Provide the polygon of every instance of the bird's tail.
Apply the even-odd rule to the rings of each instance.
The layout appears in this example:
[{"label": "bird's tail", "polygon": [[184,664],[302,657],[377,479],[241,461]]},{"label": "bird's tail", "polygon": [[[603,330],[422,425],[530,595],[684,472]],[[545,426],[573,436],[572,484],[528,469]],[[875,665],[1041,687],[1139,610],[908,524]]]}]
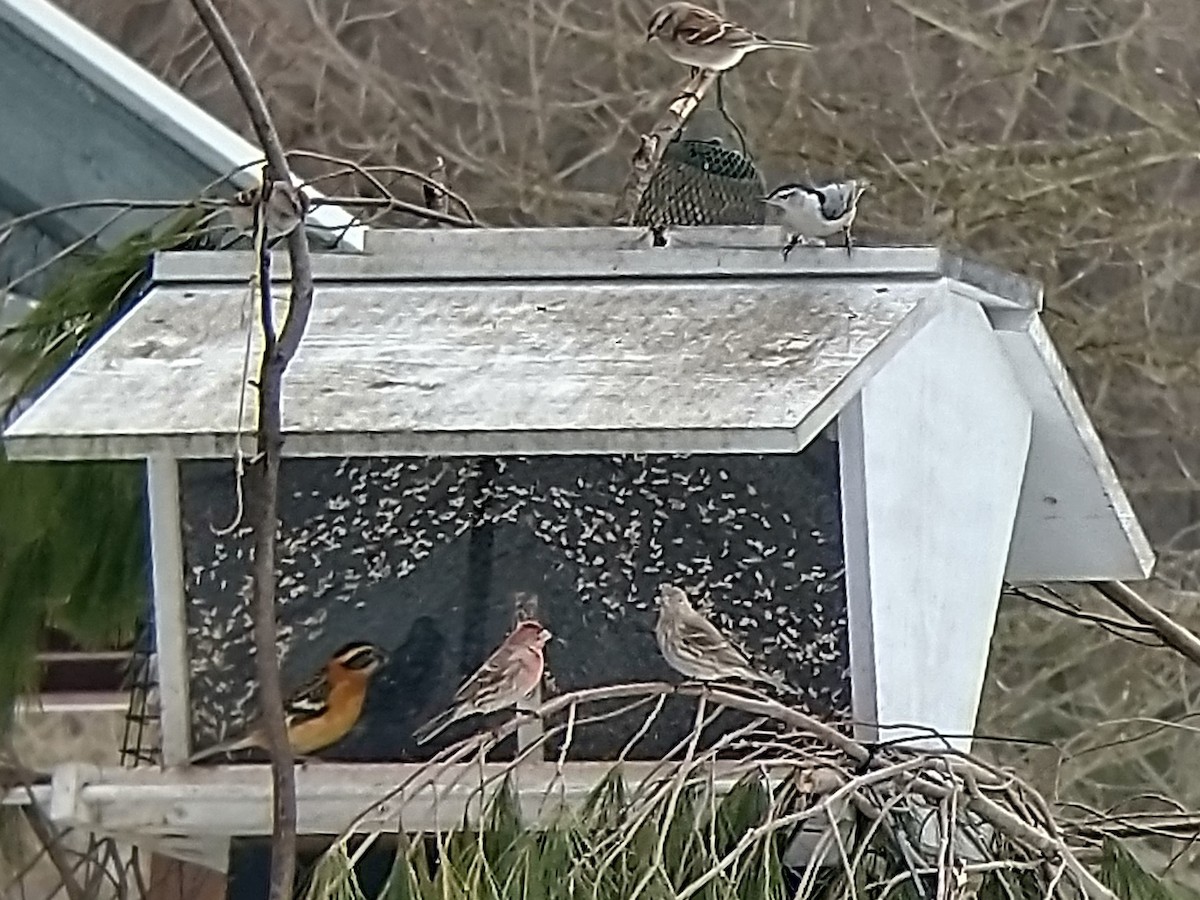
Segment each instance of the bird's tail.
[{"label": "bird's tail", "polygon": [[804,42],[784,40],[764,39],[762,45],[764,48],[809,51],[815,50],[813,45]]},{"label": "bird's tail", "polygon": [[457,710],[452,707],[428,721],[413,732],[413,736],[417,744],[423,744],[438,734],[455,721],[457,717]]},{"label": "bird's tail", "polygon": [[188,760],[188,764],[192,764],[198,761],[222,754],[260,746],[259,737],[255,732],[232,740],[219,743],[193,754]]}]

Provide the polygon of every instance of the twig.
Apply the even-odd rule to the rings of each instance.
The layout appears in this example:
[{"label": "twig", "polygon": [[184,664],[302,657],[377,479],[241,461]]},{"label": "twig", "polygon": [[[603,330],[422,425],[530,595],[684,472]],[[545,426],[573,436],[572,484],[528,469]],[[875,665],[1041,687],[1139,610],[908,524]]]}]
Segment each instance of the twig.
[{"label": "twig", "polygon": [[436,223],[471,228],[480,226],[478,222],[435,209],[430,209],[390,196],[378,198],[367,197],[335,196],[319,197],[311,201],[313,207],[325,205],[366,208],[382,211],[395,211],[413,215]]},{"label": "twig", "polygon": [[[258,381],[257,456],[245,475],[249,517],[254,530],[253,629],[261,714],[271,757],[273,793],[273,820],[269,899],[291,900],[294,892],[296,860],[296,800],[294,758],[287,732],[277,644],[275,549],[278,518],[278,480],[283,443],[281,409],[283,376],[303,337],[313,302],[312,266],[303,222],[287,236],[291,270],[291,293],[288,311],[278,340],[273,326],[269,274],[270,254],[264,241],[259,242],[264,345]],[[246,62],[212,0],[190,0],[228,70],[268,161],[259,200],[259,229],[265,228],[266,210],[273,184],[278,180],[290,187],[292,180],[283,148],[263,97]]]},{"label": "twig", "polygon": [[642,135],[640,144],[632,159],[630,173],[620,194],[612,222],[615,225],[627,225],[631,223],[644,192],[668,145],[694,111],[717,78],[718,73],[708,70],[702,70],[687,81],[680,92],[663,113],[650,132]]},{"label": "twig", "polygon": [[1200,666],[1200,637],[1177,623],[1152,605],[1121,581],[1104,581],[1095,584],[1096,590],[1137,621],[1154,629],[1163,642],[1174,649],[1195,665]]},{"label": "twig", "polygon": [[[444,213],[448,212],[449,197],[445,191],[426,182],[423,187],[423,202],[427,209],[438,212]],[[428,178],[441,184],[446,182],[446,169],[444,157],[438,156],[435,166],[428,174]]]},{"label": "twig", "polygon": [[11,739],[6,741],[5,755],[13,762],[0,766],[0,794],[6,793],[8,788],[20,786],[23,790],[27,800],[22,809],[26,821],[57,873],[70,900],[87,900],[87,894],[75,875],[75,869],[67,860],[62,843],[63,835],[48,818],[38,803],[33,790],[34,783],[44,781],[42,774],[23,766],[17,758]]},{"label": "twig", "polygon": [[[374,173],[392,174],[417,180],[427,189],[442,196],[446,203],[436,209],[429,207],[421,211],[448,212],[448,202],[452,200],[459,206],[465,219],[474,225],[482,225],[465,199],[444,182],[445,170],[443,157],[438,156],[439,166],[427,175],[407,167],[396,165],[363,165],[346,158],[305,150],[290,150],[287,157],[299,157],[325,161],[340,166],[340,170],[313,177],[304,183],[311,184],[342,174],[358,174],[367,180],[387,198],[392,195]],[[414,215],[421,215],[414,210]],[[429,195],[422,190],[425,197]]]},{"label": "twig", "polygon": [[1158,647],[1162,646],[1161,639],[1157,641],[1143,641],[1130,636],[1134,634],[1152,635],[1157,638],[1159,633],[1153,627],[1084,611],[1068,604],[1059,597],[1059,602],[1055,602],[1042,597],[1023,587],[1009,585],[1004,588],[1004,593],[1078,620],[1097,625],[1109,633],[1121,639],[1144,646]]}]

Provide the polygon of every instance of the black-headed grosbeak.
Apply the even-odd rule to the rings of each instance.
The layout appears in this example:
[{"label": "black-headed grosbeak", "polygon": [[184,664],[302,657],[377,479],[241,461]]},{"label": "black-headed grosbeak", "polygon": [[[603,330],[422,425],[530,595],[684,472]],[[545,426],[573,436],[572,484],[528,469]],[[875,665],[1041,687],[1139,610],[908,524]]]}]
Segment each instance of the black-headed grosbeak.
[{"label": "black-headed grosbeak", "polygon": [[[385,654],[377,647],[367,642],[352,642],[343,647],[333,655],[324,668],[285,701],[285,714],[289,739],[293,752],[300,756],[308,755],[336,743],[348,734],[360,717],[369,681],[385,660]],[[249,748],[267,749],[268,743],[262,725],[256,725],[241,737],[214,745],[195,754],[189,760],[189,764],[216,755]]]}]

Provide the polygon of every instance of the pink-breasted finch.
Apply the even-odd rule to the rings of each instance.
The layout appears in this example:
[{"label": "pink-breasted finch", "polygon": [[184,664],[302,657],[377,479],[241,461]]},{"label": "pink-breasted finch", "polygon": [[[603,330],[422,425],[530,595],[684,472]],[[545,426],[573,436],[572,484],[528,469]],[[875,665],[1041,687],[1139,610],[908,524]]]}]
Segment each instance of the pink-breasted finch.
[{"label": "pink-breasted finch", "polygon": [[475,673],[465,680],[455,694],[449,708],[417,729],[414,734],[417,744],[424,743],[454,722],[471,715],[491,713],[514,706],[531,695],[541,680],[544,672],[544,646],[552,637],[551,633],[535,620],[527,620],[518,625]]}]

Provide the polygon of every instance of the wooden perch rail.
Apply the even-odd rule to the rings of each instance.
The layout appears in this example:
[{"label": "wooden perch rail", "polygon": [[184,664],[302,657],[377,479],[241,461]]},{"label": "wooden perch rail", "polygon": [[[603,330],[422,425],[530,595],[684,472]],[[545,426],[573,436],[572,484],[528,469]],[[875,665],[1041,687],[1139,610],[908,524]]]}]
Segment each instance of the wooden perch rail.
[{"label": "wooden perch rail", "polygon": [[697,108],[710,88],[715,84],[718,73],[708,70],[701,70],[686,81],[679,93],[663,113],[651,131],[642,135],[639,147],[634,154],[629,175],[619,197],[612,225],[630,225],[639,203],[670,142]]}]

